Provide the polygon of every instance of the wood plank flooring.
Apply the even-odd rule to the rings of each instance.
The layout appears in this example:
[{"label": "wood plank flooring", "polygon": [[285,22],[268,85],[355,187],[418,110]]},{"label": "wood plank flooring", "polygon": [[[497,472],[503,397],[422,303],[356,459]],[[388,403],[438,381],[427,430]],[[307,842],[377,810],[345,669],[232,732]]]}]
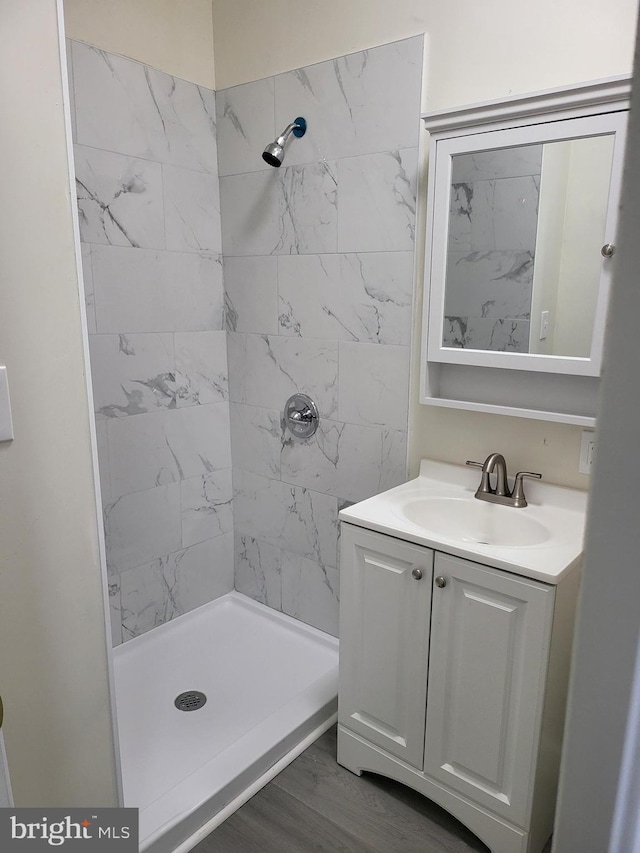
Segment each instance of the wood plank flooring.
[{"label": "wood plank flooring", "polygon": [[336,727],[333,727],[216,830],[194,847],[194,853],[473,853],[487,853],[488,848],[461,824],[432,802],[399,783],[369,773],[358,777],[336,763]]}]

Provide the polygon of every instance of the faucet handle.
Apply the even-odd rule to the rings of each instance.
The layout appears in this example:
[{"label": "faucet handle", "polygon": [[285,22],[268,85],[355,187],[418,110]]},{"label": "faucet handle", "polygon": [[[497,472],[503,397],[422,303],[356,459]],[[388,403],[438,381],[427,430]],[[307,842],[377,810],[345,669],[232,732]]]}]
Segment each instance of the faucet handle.
[{"label": "faucet handle", "polygon": [[527,507],[527,502],[524,493],[523,478],[542,479],[542,475],[538,473],[521,471],[516,474],[512,495],[513,505],[515,507]]},{"label": "faucet handle", "polygon": [[476,492],[477,497],[479,492],[481,494],[492,494],[494,491],[490,484],[489,475],[485,467],[486,463],[482,463],[470,460],[467,460],[465,465],[478,468],[482,470],[481,482]]}]

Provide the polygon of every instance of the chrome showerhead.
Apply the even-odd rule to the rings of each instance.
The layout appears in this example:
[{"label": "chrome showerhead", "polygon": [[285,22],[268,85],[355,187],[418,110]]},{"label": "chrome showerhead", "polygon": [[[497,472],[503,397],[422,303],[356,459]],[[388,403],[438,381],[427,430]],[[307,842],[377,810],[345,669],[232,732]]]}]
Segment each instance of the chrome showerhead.
[{"label": "chrome showerhead", "polygon": [[299,138],[305,135],[307,124],[305,119],[301,117],[297,117],[272,144],[267,145],[261,157],[270,165],[274,167],[280,167],[284,158],[286,142],[291,134]]}]

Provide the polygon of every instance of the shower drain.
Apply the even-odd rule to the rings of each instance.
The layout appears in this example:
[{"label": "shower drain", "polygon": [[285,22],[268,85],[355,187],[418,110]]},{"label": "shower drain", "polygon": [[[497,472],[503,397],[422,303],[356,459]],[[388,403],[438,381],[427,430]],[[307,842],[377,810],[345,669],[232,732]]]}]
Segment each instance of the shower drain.
[{"label": "shower drain", "polygon": [[184,711],[194,711],[203,707],[207,700],[206,694],[198,691],[188,691],[182,693],[177,696],[174,702],[177,709]]}]

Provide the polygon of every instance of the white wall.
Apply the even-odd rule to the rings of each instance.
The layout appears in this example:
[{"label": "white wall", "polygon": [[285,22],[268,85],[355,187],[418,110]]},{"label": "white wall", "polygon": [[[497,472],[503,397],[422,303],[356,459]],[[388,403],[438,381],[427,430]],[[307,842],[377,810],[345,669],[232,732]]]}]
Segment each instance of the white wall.
[{"label": "white wall", "polygon": [[0,185],[0,256],[2,260],[2,285],[0,289],[0,363],[7,364],[16,440],[0,444],[0,682],[5,711],[3,730],[15,800],[18,806],[117,805],[116,778],[108,685],[104,608],[98,552],[98,529],[91,455],[90,430],[73,225],[56,0],[4,0],[0,7]]},{"label": "white wall", "polygon": [[66,32],[67,37],[89,43],[107,51],[132,58],[173,75],[215,89],[213,53],[212,8],[210,0],[105,0],[64,0]]},{"label": "white wall", "polygon": [[214,43],[216,62],[216,84],[220,89],[427,31],[430,37],[429,106],[433,109],[574,82],[628,72],[632,61],[635,0],[540,0],[536,3],[514,3],[507,0],[457,0],[451,3],[440,0],[324,0],[273,0],[264,3],[253,0],[213,0]]},{"label": "white wall", "polygon": [[[605,365],[599,421],[599,445],[589,509],[587,547],[580,617],[578,622],[569,711],[554,850],[600,853],[608,849],[616,787],[619,775],[640,631],[640,573],[637,566],[640,547],[637,492],[640,479],[640,455],[637,448],[640,419],[640,397],[629,390],[637,388],[640,371],[640,352],[636,329],[640,308],[640,290],[637,285],[637,271],[640,264],[640,163],[636,154],[640,145],[640,91],[636,89],[632,97],[626,166],[623,184],[621,223],[605,350]],[[636,73],[640,73],[640,46],[636,58]]]},{"label": "white wall", "polygon": [[[223,88],[424,31],[428,32],[426,108],[435,109],[630,72],[637,5],[635,0],[570,0],[517,4],[502,0],[443,2],[436,0],[399,0],[391,4],[376,0],[327,0],[321,3],[280,0],[259,4],[252,0],[213,0],[214,42],[217,86]],[[576,427],[418,405],[419,350],[415,346],[410,411],[409,469],[414,476],[422,456],[457,462],[486,456],[491,450],[505,451],[510,467],[539,471],[549,481],[586,489],[589,478],[577,472],[581,430]],[[421,306],[417,306],[414,339],[419,342]]]}]

